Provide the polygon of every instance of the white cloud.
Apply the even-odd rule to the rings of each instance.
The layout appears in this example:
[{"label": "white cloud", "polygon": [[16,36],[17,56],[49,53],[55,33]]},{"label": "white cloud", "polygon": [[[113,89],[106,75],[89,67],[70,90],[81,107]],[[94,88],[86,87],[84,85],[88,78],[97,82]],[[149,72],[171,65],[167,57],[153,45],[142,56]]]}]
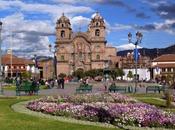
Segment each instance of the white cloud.
[{"label": "white cloud", "polygon": [[119,23],[116,24],[110,29],[115,30],[126,30],[134,28],[130,25],[118,24]]},{"label": "white cloud", "polygon": [[154,23],[154,24],[156,28],[156,30],[162,30],[171,34],[175,35],[175,28],[171,26],[174,26],[175,24],[175,19],[170,19],[172,20],[165,20],[164,22],[158,23]]},{"label": "white cloud", "polygon": [[97,13],[93,13],[91,16],[91,18],[94,18]]},{"label": "white cloud", "polygon": [[18,0],[10,1],[6,1],[2,0],[0,4],[1,9],[2,8],[17,7],[22,11],[31,11],[29,12],[33,11],[43,13],[49,13],[54,15],[55,14],[59,14],[59,15],[63,13],[64,12],[69,14],[80,13],[85,13],[92,12],[93,10],[92,8],[85,6],[77,6],[65,4],[47,4],[33,3],[31,4],[23,2]]},{"label": "white cloud", "polygon": [[[128,43],[130,44],[123,44],[119,46],[116,46],[116,47],[118,51],[129,50],[134,50],[135,49],[135,45],[132,43]],[[137,46],[138,49],[139,47],[139,49],[143,47],[139,46]]]},{"label": "white cloud", "polygon": [[79,2],[79,0],[51,0],[54,2],[58,3],[62,3],[73,4]]},{"label": "white cloud", "polygon": [[3,49],[9,49],[12,43],[13,50],[19,55],[28,56],[35,54],[44,55],[50,55],[48,46],[50,43],[48,36],[54,34],[54,26],[53,26],[47,21],[35,21],[25,20],[23,14],[19,13],[8,16],[3,19],[2,18],[3,24],[3,33],[2,31],[3,37]]},{"label": "white cloud", "polygon": [[160,11],[160,15],[167,15],[169,13],[167,12],[162,11],[161,13]]},{"label": "white cloud", "polygon": [[83,27],[88,25],[91,19],[89,18],[88,18],[81,16],[76,16],[70,19],[72,26],[73,30],[74,29],[77,27]]},{"label": "white cloud", "polygon": [[[6,17],[2,19],[3,23],[3,48],[5,49],[9,48],[11,41],[13,42],[13,49],[15,49],[17,54],[24,55],[32,55],[33,53],[37,53],[43,55],[48,55],[48,46],[50,42],[49,40],[49,36],[54,34],[55,30],[55,25],[56,21],[61,15],[64,12],[66,16],[67,16],[73,21],[71,21],[74,27],[75,26],[81,23],[83,26],[86,25],[89,20],[88,18],[81,16],[76,16],[77,14],[82,13],[88,13],[93,12],[93,9],[89,7],[85,6],[78,6],[66,4],[66,3],[71,2],[70,0],[62,0],[65,4],[50,4],[30,3],[26,3],[23,1],[15,0],[11,1],[1,0],[0,5],[0,9],[12,9],[17,8],[19,12],[12,15],[6,16]],[[50,21],[44,20],[26,20],[23,13],[20,12],[22,12],[39,13],[48,15],[52,18],[51,19]],[[11,33],[13,30],[13,39],[10,38],[12,34]]]},{"label": "white cloud", "polygon": [[102,3],[105,1],[103,0],[52,0],[53,2],[60,3],[72,4],[81,3]]}]

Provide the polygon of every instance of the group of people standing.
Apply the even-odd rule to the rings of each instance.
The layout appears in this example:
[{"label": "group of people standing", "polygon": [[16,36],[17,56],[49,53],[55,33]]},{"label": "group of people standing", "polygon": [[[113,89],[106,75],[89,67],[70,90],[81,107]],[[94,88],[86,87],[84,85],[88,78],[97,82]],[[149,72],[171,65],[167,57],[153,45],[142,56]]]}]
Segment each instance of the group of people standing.
[{"label": "group of people standing", "polygon": [[62,78],[58,77],[57,80],[58,87],[57,88],[65,89],[64,88],[64,83],[65,81],[63,77]]},{"label": "group of people standing", "polygon": [[47,87],[48,88],[50,89],[54,87],[56,84],[57,82],[57,88],[65,89],[64,88],[64,83],[65,81],[63,77],[61,78],[62,77],[58,77],[58,78],[54,80],[55,79],[51,79],[46,81],[45,84]]}]

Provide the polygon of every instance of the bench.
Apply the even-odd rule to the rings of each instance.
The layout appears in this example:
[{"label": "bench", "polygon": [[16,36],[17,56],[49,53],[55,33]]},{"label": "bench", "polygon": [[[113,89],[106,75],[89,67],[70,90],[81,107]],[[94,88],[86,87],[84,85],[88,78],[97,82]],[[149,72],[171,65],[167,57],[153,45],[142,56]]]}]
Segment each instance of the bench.
[{"label": "bench", "polygon": [[111,85],[108,90],[110,91],[108,92],[117,92],[121,91],[126,93],[127,92],[127,88],[125,86],[121,86]]},{"label": "bench", "polygon": [[22,85],[16,86],[16,96],[20,96],[20,92],[25,92],[27,94],[34,93],[38,95],[39,87],[40,86],[35,86],[31,84],[33,83],[29,81],[25,81],[22,83],[20,84]]},{"label": "bench", "polygon": [[77,89],[76,87],[76,93],[85,92],[92,92],[92,85],[85,84],[81,84]]},{"label": "bench", "polygon": [[146,89],[146,93],[150,92],[148,91],[153,91],[154,93],[158,92],[159,94],[162,90],[162,92],[165,92],[166,89],[165,86],[162,86],[157,85],[153,86],[147,86]]}]

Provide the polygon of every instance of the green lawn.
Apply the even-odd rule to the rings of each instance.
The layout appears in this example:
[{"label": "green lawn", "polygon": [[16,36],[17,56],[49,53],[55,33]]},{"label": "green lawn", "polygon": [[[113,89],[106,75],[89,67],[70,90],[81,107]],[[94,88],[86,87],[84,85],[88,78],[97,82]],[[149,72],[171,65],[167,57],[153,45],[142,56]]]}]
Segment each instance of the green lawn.
[{"label": "green lawn", "polygon": [[[14,85],[11,85],[3,87],[4,90],[11,90],[15,91],[16,90],[16,86]],[[46,89],[48,88],[44,85],[41,85],[40,88],[40,90],[45,89]]]},{"label": "green lawn", "polygon": [[15,92],[16,86],[14,85],[10,85],[8,86],[4,86],[3,89],[6,90],[14,90]]},{"label": "green lawn", "polygon": [[159,94],[160,93],[146,93],[148,94],[144,93],[146,94],[140,93],[142,94],[138,93],[134,93],[136,94],[127,94],[128,96],[137,97],[135,98],[140,97],[154,97],[161,98],[163,95],[163,93]]},{"label": "green lawn", "polygon": [[135,98],[142,102],[149,104],[154,105],[161,108],[165,108],[166,106],[166,101],[164,100],[159,100],[158,98],[154,98],[150,97],[151,98],[145,97],[147,98]]},{"label": "green lawn", "polygon": [[26,96],[24,97],[20,97],[14,98],[16,97],[5,99],[7,98],[1,98],[0,96],[0,129],[3,130],[118,130],[115,128],[116,129],[109,128],[105,128],[94,126],[89,126],[76,124],[61,122],[55,120],[43,118],[36,117],[24,114],[14,112],[11,108],[10,106],[18,102],[31,99],[36,97],[30,97]]},{"label": "green lawn", "polygon": [[126,95],[131,96],[133,97],[139,101],[149,104],[154,105],[157,107],[162,109],[166,111],[173,112],[175,113],[175,106],[173,106],[170,108],[166,108],[166,101],[162,99],[163,95],[161,92],[161,94],[155,93],[156,94],[152,93],[150,94],[128,94]]}]

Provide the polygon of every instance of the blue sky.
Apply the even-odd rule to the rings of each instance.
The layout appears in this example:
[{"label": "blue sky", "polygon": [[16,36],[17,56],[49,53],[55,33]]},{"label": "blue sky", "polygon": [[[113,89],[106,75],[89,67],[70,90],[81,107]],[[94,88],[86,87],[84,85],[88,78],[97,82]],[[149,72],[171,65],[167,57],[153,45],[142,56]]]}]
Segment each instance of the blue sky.
[{"label": "blue sky", "polygon": [[123,45],[128,43],[127,35],[130,31],[133,35],[133,41],[135,41],[135,33],[140,30],[143,34],[143,38],[142,42],[140,46],[148,48],[166,47],[170,45],[175,44],[175,1],[173,0],[0,0],[0,19],[3,23],[3,29],[2,33],[3,43],[3,48],[4,50],[10,47],[10,43],[12,45],[14,52],[20,55],[30,56],[35,54],[40,55],[49,55],[48,44],[54,44],[55,40],[55,26],[56,20],[62,15],[63,11],[67,17],[69,17],[72,25],[73,31],[77,31],[80,26],[82,31],[87,31],[87,26],[93,14],[98,11],[102,15],[106,22],[107,30],[107,36],[106,38],[109,44],[115,46]]}]

